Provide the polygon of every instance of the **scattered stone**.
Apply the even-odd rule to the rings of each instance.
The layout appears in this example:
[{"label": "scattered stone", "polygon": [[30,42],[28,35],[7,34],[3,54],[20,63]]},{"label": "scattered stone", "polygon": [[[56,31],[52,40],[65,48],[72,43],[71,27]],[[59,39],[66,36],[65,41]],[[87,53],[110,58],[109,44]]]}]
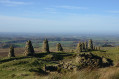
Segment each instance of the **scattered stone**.
[{"label": "scattered stone", "polygon": [[45,71],[48,72],[52,72],[57,71],[57,66],[46,66],[45,64]]},{"label": "scattered stone", "polygon": [[88,54],[84,53],[83,54],[79,54],[76,58],[75,62],[78,63],[79,63],[79,68],[91,67],[92,68],[106,67],[113,65],[111,60],[109,59],[107,59],[103,57],[103,58],[95,55],[91,53],[86,53]]},{"label": "scattered stone", "polygon": [[112,62],[113,64],[112,60],[102,57],[97,56],[91,53],[80,53],[79,55],[78,53],[76,57],[75,55],[75,59],[67,60],[63,61],[59,61],[59,64],[55,65],[47,66],[45,65],[43,68],[44,71],[49,73],[56,72],[61,73],[64,74],[62,73],[72,72],[76,73],[77,71],[81,69],[88,68],[92,69],[104,67],[112,66],[113,65]]}]

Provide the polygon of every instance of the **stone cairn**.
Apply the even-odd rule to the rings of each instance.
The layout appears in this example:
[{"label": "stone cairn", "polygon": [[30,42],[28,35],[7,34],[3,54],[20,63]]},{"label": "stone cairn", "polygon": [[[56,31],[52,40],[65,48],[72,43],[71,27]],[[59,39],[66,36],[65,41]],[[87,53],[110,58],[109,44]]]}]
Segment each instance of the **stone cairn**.
[{"label": "stone cairn", "polygon": [[93,50],[96,51],[96,46],[93,46]]},{"label": "stone cairn", "polygon": [[100,47],[94,46],[93,45],[93,50],[96,51],[100,51]]},{"label": "stone cairn", "polygon": [[85,51],[85,45],[82,41],[81,45],[82,43],[82,51]]},{"label": "stone cairn", "polygon": [[43,42],[42,51],[47,53],[51,52],[49,50],[49,46],[48,41],[46,38]]},{"label": "stone cairn", "polygon": [[93,42],[91,38],[88,43],[88,48],[89,50],[93,50]]},{"label": "stone cairn", "polygon": [[57,51],[63,51],[62,45],[59,43],[57,43],[56,48]]},{"label": "stone cairn", "polygon": [[85,47],[85,51],[88,51],[88,46],[87,42],[84,42]]},{"label": "stone cairn", "polygon": [[98,51],[98,47],[95,47],[95,50]]},{"label": "stone cairn", "polygon": [[14,52],[14,47],[12,46],[10,46],[8,57],[15,57]]},{"label": "stone cairn", "polygon": [[34,49],[32,45],[32,42],[30,40],[26,42],[25,51],[25,56],[33,56],[34,54]]},{"label": "stone cairn", "polygon": [[84,42],[79,42],[77,45],[76,50],[77,54],[78,52],[82,52],[95,51],[99,51],[100,49],[100,47],[94,46],[93,43],[92,39],[91,39],[87,42],[88,41]]},{"label": "stone cairn", "polygon": [[78,53],[82,52],[82,45],[80,41],[77,45],[76,49],[76,53]]},{"label": "stone cairn", "polygon": [[102,47],[97,47],[97,51],[98,49],[100,52],[101,48]]}]

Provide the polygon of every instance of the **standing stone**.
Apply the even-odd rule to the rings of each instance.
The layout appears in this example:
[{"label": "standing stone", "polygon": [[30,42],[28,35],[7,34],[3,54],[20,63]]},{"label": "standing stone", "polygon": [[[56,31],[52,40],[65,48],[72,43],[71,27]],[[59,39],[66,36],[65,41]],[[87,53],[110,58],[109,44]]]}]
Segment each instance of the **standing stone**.
[{"label": "standing stone", "polygon": [[25,51],[25,56],[33,56],[34,54],[34,49],[32,45],[32,42],[30,40],[26,42]]},{"label": "standing stone", "polygon": [[80,41],[77,45],[76,49],[76,53],[78,53],[82,52],[82,45]]},{"label": "standing stone", "polygon": [[49,46],[48,41],[46,38],[43,42],[42,51],[47,53],[51,52],[49,50]]},{"label": "standing stone", "polygon": [[95,46],[93,46],[93,50],[96,51],[97,47]]},{"label": "standing stone", "polygon": [[96,50],[97,52],[98,48],[97,46],[95,50]]},{"label": "standing stone", "polygon": [[87,42],[84,42],[85,47],[85,51],[89,50],[88,49],[88,45]]},{"label": "standing stone", "polygon": [[14,47],[12,46],[10,46],[9,51],[8,57],[15,57],[14,52]]},{"label": "standing stone", "polygon": [[59,43],[57,43],[56,48],[57,51],[63,51],[62,45]]},{"label": "standing stone", "polygon": [[82,43],[82,52],[84,50],[85,52],[85,45],[86,44]]},{"label": "standing stone", "polygon": [[100,47],[96,47],[98,48],[96,49],[100,51],[102,49]]},{"label": "standing stone", "polygon": [[88,43],[88,48],[89,50],[93,50],[93,42],[91,38]]}]

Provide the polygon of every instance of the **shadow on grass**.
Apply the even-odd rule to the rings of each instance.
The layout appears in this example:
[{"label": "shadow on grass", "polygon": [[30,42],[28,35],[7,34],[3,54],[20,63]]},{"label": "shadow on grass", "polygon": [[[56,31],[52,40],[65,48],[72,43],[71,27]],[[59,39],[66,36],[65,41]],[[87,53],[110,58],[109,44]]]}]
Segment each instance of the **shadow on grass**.
[{"label": "shadow on grass", "polygon": [[71,56],[74,54],[66,53],[52,53],[52,54],[54,58],[54,60],[62,60],[66,57]]},{"label": "shadow on grass", "polygon": [[101,52],[105,52],[107,51],[101,50],[99,51]]},{"label": "shadow on grass", "polygon": [[40,58],[45,57],[47,55],[52,55],[54,56],[50,59],[53,60],[63,60],[65,56],[66,57],[71,56],[73,55],[69,53],[64,53],[60,52],[62,53],[50,52],[52,53],[39,53],[34,55],[35,57]]},{"label": "shadow on grass", "polygon": [[11,58],[0,60],[0,64],[6,62],[8,62],[14,60],[24,59],[29,58],[33,58],[31,57],[17,57],[19,58],[14,57],[12,58]]},{"label": "shadow on grass", "polygon": [[36,53],[34,56],[34,57],[41,58],[51,53]]},{"label": "shadow on grass", "polygon": [[103,63],[103,67],[107,67],[115,65],[113,64],[113,60],[109,59],[107,59],[108,62],[107,63]]},{"label": "shadow on grass", "polygon": [[[94,67],[99,67],[103,68],[106,67],[113,66],[113,61],[110,59],[106,59],[108,58],[98,56],[91,53],[85,53],[78,55],[81,57],[79,58],[84,58],[79,60],[81,60],[82,67],[84,67],[88,66],[93,68]],[[82,63],[83,61],[83,65]]]},{"label": "shadow on grass", "polygon": [[85,52],[91,52],[95,51],[106,52],[105,50],[89,50]]},{"label": "shadow on grass", "polygon": [[31,72],[35,72],[35,75],[45,75],[43,76],[48,75],[48,73],[40,68],[36,68],[38,69],[32,69],[28,70]]},{"label": "shadow on grass", "polygon": [[29,58],[36,57],[40,58],[43,57],[49,53],[40,53],[38,54],[33,55],[35,56],[30,56],[18,57],[13,57],[6,59],[4,59],[0,60],[0,65],[2,63],[11,61],[16,60],[24,59]]},{"label": "shadow on grass", "polygon": [[61,60],[65,57],[70,56],[73,54],[65,53],[60,53],[53,52],[49,53],[38,53],[33,56],[28,56],[20,57],[16,57],[5,59],[0,60],[0,64],[5,62],[9,62],[10,61],[23,59],[35,57],[37,58],[41,58],[44,57],[49,54],[53,55],[53,60]]}]

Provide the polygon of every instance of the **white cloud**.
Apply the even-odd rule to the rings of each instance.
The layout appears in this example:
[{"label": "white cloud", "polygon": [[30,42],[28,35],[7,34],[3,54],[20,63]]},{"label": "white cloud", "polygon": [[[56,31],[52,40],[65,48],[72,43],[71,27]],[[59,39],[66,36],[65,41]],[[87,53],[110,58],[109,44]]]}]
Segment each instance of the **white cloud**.
[{"label": "white cloud", "polygon": [[3,4],[8,5],[6,6],[11,6],[22,5],[31,4],[29,3],[23,2],[10,0],[0,0],[0,3]]},{"label": "white cloud", "polygon": [[[72,6],[55,6],[53,7],[47,8],[43,8],[49,13],[54,13],[52,14],[59,13],[59,10],[57,9],[63,9],[76,10],[80,10],[78,9],[82,10],[80,9],[84,10],[89,8],[84,7]],[[69,14],[69,13],[68,12],[68,14]]]},{"label": "white cloud", "polygon": [[72,6],[68,6],[64,5],[66,6],[57,6],[58,8],[71,9],[89,9],[85,7]]},{"label": "white cloud", "polygon": [[56,10],[53,8],[44,8],[47,10]]},{"label": "white cloud", "polygon": [[[4,16],[0,16],[0,24],[1,28],[0,31],[3,32],[103,32],[107,31],[109,33],[115,31],[113,32],[118,32],[119,21],[118,17],[105,16],[95,15],[76,15],[74,16],[60,17],[56,19],[45,19],[41,18],[43,19],[24,18],[16,17]],[[11,29],[8,29],[9,28]]]},{"label": "white cloud", "polygon": [[108,11],[106,12],[113,13],[117,13],[118,15],[119,11],[119,10],[116,10],[112,11]]},{"label": "white cloud", "polygon": [[55,8],[45,8],[45,9],[48,13],[52,13],[53,14],[57,13]]}]

